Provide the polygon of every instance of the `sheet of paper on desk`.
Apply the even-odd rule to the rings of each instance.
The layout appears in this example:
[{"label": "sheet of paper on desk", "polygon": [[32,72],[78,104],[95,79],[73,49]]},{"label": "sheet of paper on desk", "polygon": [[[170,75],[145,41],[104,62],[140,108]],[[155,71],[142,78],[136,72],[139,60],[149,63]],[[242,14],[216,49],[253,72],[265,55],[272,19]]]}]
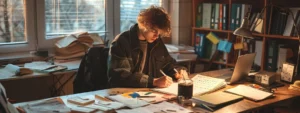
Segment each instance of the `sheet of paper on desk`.
[{"label": "sheet of paper on desk", "polygon": [[22,106],[18,106],[22,109],[27,113],[50,113],[54,112],[65,113],[71,112],[71,109],[67,107],[67,106],[60,102],[55,98],[53,99],[43,100],[30,104],[29,104]]},{"label": "sheet of paper on desk", "polygon": [[173,104],[165,101],[157,104],[153,104],[143,107],[141,107],[133,109],[125,109],[117,110],[118,113],[170,113],[168,112],[177,113],[188,113],[192,112],[191,110],[187,109],[176,104]]},{"label": "sheet of paper on desk", "polygon": [[162,94],[164,93],[150,92],[143,91],[141,92],[135,92],[137,93],[141,96],[148,96],[150,97],[140,98],[138,99],[143,100],[144,100],[150,103],[155,103],[164,101],[170,99],[175,98],[175,97],[174,95]]},{"label": "sheet of paper on desk", "polygon": [[34,61],[36,62],[26,63],[25,63],[24,67],[29,68],[35,70],[44,70],[55,66],[56,65],[51,65],[50,63],[43,61]]},{"label": "sheet of paper on desk", "polygon": [[107,98],[108,98],[115,101],[125,104],[126,106],[131,108],[135,108],[147,105],[149,104],[147,101],[141,100],[137,98],[126,97],[122,95],[116,95],[112,96],[108,96]]},{"label": "sheet of paper on desk", "polygon": [[69,69],[67,70],[71,70],[78,69],[80,64],[81,60],[74,60],[74,61],[59,63],[60,62],[55,62],[55,65],[57,65],[65,66]]},{"label": "sheet of paper on desk", "polygon": [[[91,112],[96,110],[97,109],[83,107],[81,106],[77,106],[79,105],[68,102],[68,99],[70,98],[74,98],[78,96],[71,96],[73,97],[66,98],[61,98],[65,105],[71,109],[72,111],[83,112]],[[81,97],[82,98],[94,99],[94,95],[89,95]]]}]

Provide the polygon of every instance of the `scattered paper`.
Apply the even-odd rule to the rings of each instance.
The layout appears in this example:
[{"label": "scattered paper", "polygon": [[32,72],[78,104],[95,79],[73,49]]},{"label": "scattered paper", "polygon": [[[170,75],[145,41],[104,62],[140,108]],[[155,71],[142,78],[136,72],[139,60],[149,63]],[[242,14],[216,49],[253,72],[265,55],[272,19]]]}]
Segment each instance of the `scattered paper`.
[{"label": "scattered paper", "polygon": [[56,112],[61,113],[67,113],[71,112],[71,109],[69,108],[65,105],[59,101],[58,102],[57,98],[52,98],[54,99],[43,100],[30,104],[29,104],[22,106],[18,106],[21,108],[27,113],[52,113]]},{"label": "scattered paper", "polygon": [[157,104],[151,104],[147,106],[133,109],[123,109],[116,111],[119,113],[188,113],[192,112],[192,111],[176,104],[173,104],[165,101]]}]

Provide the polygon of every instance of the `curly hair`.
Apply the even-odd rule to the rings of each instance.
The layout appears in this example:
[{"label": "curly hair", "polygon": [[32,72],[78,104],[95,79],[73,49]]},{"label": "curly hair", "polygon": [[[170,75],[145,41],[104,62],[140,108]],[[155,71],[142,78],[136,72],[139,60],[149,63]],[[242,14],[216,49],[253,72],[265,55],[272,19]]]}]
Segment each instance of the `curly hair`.
[{"label": "curly hair", "polygon": [[157,29],[161,31],[162,32],[161,35],[167,37],[169,36],[171,31],[170,22],[170,17],[167,13],[162,7],[154,6],[153,5],[146,9],[143,9],[139,14],[137,18],[137,21],[140,29]]}]

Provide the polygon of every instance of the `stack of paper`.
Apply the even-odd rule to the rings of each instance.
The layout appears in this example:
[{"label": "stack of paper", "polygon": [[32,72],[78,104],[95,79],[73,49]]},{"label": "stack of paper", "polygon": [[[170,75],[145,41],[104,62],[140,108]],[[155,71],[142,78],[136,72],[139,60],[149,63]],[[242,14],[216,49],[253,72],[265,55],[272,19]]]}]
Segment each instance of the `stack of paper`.
[{"label": "stack of paper", "polygon": [[67,107],[67,106],[60,102],[55,98],[54,99],[44,100],[39,101],[31,104],[23,105],[25,106],[20,106],[20,108],[24,110],[27,113],[66,113],[71,112],[71,109]]},{"label": "stack of paper", "polygon": [[55,48],[56,52],[55,59],[68,59],[80,57],[84,55],[89,48],[93,46],[93,42],[94,42],[90,35],[86,32],[80,32],[72,34],[71,34],[59,40],[55,43]]}]

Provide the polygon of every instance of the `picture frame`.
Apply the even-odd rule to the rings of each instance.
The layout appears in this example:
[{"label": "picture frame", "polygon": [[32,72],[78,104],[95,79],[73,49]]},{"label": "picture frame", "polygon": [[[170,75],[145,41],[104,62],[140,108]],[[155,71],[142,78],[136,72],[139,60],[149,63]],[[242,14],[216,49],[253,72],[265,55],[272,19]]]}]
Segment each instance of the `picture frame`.
[{"label": "picture frame", "polygon": [[292,83],[293,82],[293,78],[295,73],[295,65],[290,63],[283,63],[282,69],[281,73],[280,80],[285,82]]}]

